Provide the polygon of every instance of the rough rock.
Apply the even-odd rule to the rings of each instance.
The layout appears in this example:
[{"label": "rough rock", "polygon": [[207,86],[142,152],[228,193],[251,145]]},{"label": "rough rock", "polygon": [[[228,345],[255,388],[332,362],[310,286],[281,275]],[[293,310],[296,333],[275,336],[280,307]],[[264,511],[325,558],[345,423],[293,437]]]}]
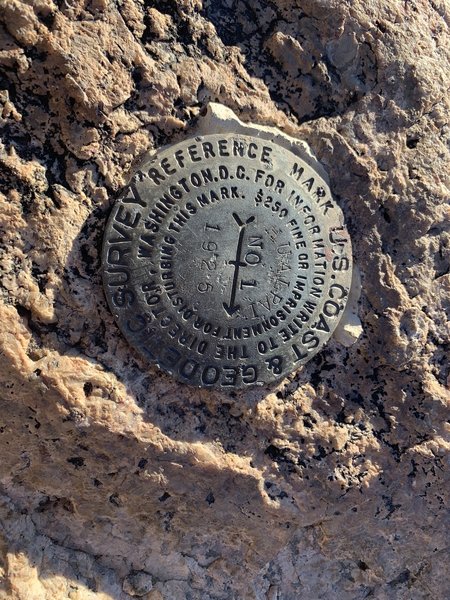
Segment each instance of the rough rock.
[{"label": "rough rock", "polygon": [[[428,599],[448,597],[448,452],[450,260],[450,4],[445,0],[424,1],[250,0],[155,0],[0,0],[1,251],[0,409],[1,481],[0,554],[0,597],[22,600],[133,598],[180,600]],[[98,268],[102,232],[112,201],[145,151],[180,139],[194,127],[199,114],[210,100],[232,108],[243,121],[276,127],[307,142],[328,173],[333,190],[346,216],[362,283],[357,309],[364,333],[351,346],[334,339],[310,364],[275,387],[233,395],[193,390],[148,367],[125,343],[106,307]]]}]

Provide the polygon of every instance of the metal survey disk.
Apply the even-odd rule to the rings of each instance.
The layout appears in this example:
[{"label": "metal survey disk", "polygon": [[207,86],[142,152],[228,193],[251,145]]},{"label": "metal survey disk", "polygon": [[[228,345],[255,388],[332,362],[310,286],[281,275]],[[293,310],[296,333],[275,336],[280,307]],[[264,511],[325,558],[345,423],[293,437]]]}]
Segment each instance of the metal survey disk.
[{"label": "metal survey disk", "polygon": [[112,312],[128,342],[145,357],[181,381],[198,386],[228,390],[272,382],[288,374],[311,359],[329,339],[343,312],[350,289],[352,264],[350,240],[340,211],[324,178],[312,161],[269,139],[238,132],[222,132],[188,139],[159,151],[141,167],[114,206],[106,227],[103,250],[103,273],[105,292]]}]

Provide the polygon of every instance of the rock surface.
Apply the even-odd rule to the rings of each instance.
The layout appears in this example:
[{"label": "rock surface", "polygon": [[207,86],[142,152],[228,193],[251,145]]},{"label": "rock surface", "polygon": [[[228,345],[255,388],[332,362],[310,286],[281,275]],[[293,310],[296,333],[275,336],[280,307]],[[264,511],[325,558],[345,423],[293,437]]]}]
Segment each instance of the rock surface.
[{"label": "rock surface", "polygon": [[[450,5],[447,1],[227,0],[117,0],[0,0],[1,250],[0,411],[0,597],[24,600],[95,599],[197,600],[421,599],[450,597],[448,578],[448,452],[450,261]],[[364,333],[348,348],[335,340],[308,365],[275,388],[256,390],[233,396],[191,389],[148,367],[127,347],[106,307],[98,270],[102,232],[113,197],[144,151],[184,137],[209,100],[227,105],[243,120],[276,127],[307,141],[328,172],[332,188],[346,215],[362,286],[358,309]]]}]

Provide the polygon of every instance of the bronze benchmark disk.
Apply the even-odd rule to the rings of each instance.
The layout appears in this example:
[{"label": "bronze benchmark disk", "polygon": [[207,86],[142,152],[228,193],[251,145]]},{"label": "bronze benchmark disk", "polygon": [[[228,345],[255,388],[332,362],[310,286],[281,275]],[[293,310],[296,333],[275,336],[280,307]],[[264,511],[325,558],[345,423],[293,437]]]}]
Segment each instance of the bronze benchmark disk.
[{"label": "bronze benchmark disk", "polygon": [[230,390],[269,383],[285,376],[311,359],[329,339],[342,316],[350,290],[352,263],[350,242],[341,211],[332,196],[328,185],[313,166],[286,148],[271,141],[243,134],[224,133],[192,138],[163,149],[142,165],[113,207],[105,232],[102,262],[104,286],[111,311],[128,342],[146,358],[181,381],[197,386]]}]

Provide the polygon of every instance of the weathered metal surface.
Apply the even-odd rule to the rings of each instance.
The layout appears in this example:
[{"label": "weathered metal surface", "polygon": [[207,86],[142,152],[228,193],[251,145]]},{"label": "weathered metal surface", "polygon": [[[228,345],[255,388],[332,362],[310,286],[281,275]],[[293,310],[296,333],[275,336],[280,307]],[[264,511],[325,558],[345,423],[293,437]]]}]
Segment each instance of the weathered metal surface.
[{"label": "weathered metal surface", "polygon": [[231,389],[272,382],[298,368],[318,352],[330,337],[343,312],[351,283],[351,246],[341,210],[333,199],[328,186],[316,170],[293,153],[273,142],[246,135],[228,133],[191,138],[163,150],[142,166],[113,208],[104,237],[103,260],[104,284],[109,305],[124,335],[142,355],[182,381],[199,386]]}]

